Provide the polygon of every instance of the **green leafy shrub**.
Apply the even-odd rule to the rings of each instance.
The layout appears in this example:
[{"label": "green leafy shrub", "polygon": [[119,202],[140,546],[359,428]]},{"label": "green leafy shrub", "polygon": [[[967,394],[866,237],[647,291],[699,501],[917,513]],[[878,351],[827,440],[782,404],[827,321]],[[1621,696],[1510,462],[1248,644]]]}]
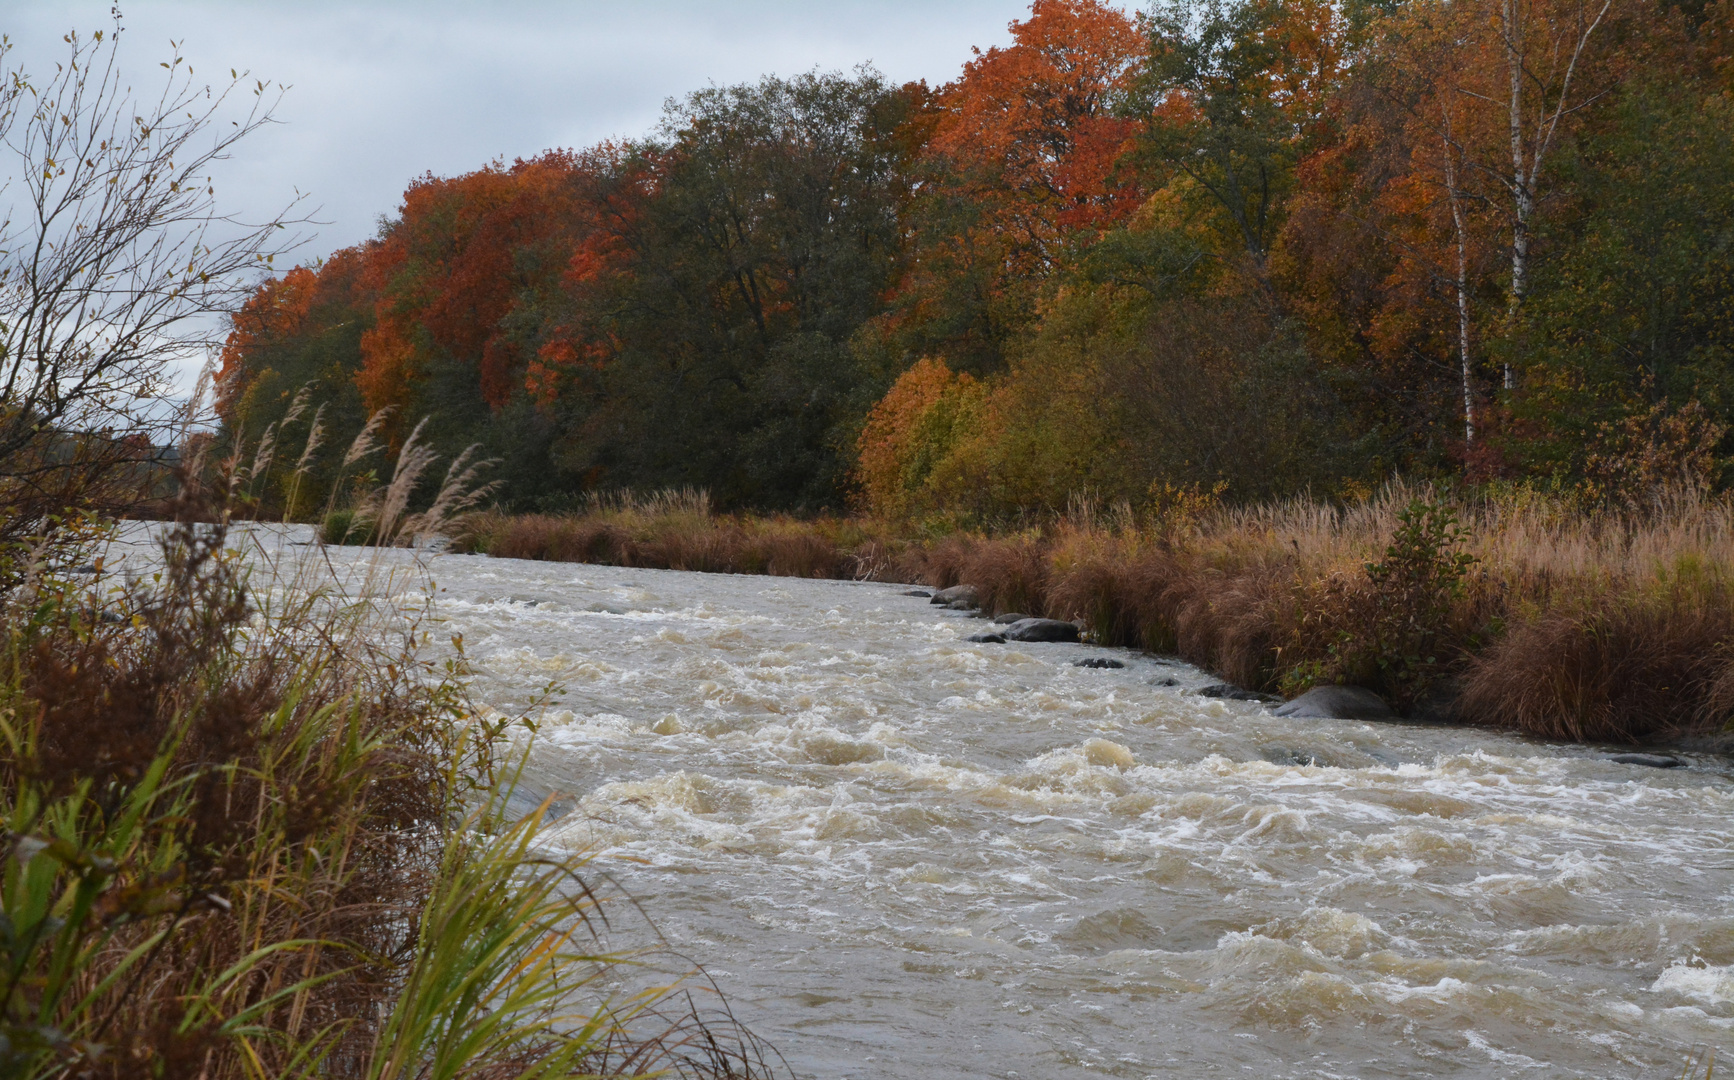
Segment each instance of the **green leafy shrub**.
[{"label": "green leafy shrub", "polygon": [[1451,632],[1459,601],[1465,596],[1465,580],[1478,558],[1462,548],[1471,539],[1468,530],[1459,522],[1455,510],[1443,504],[1416,500],[1398,514],[1398,525],[1382,557],[1365,567],[1372,594],[1372,616],[1363,647],[1376,684],[1404,704],[1423,694],[1448,661],[1454,644]]},{"label": "green leafy shrub", "polygon": [[319,531],[320,540],[324,543],[334,545],[367,545],[374,534],[370,522],[364,519],[360,520],[354,509],[336,509],[328,512],[322,520]]},{"label": "green leafy shrub", "polygon": [[1379,558],[1363,563],[1363,576],[1337,575],[1303,586],[1299,626],[1312,628],[1313,640],[1326,642],[1323,654],[1300,658],[1280,674],[1280,687],[1291,694],[1320,683],[1348,683],[1376,689],[1401,707],[1413,705],[1463,651],[1461,606],[1466,594],[1466,580],[1478,557],[1463,549],[1472,537],[1451,506],[1417,498],[1398,511],[1389,542]]}]

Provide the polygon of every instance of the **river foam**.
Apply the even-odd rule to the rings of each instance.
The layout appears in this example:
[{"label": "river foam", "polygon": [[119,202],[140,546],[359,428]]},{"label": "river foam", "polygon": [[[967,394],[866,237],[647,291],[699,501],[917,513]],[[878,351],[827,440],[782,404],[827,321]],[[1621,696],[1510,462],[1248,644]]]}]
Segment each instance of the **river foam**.
[{"label": "river foam", "polygon": [[430,560],[435,615],[465,642],[482,700],[505,713],[532,707],[539,729],[526,780],[565,811],[542,838],[551,848],[593,851],[687,957],[704,964],[742,1018],[781,1049],[800,1075],[820,1077],[1186,1077],[1252,1071],[1264,1077],[1672,1077],[1692,1043],[1727,1043],[1734,1018],[1734,865],[1728,852],[1734,788],[1724,762],[1703,757],[1670,772],[1613,763],[1591,748],[1542,745],[1480,730],[1275,718],[1261,705],[1196,697],[1209,676],[1174,660],[1118,653],[1120,671],[1071,666],[1103,651],[1082,645],[966,643],[982,624],[880,584],[791,580],[441,556]]}]

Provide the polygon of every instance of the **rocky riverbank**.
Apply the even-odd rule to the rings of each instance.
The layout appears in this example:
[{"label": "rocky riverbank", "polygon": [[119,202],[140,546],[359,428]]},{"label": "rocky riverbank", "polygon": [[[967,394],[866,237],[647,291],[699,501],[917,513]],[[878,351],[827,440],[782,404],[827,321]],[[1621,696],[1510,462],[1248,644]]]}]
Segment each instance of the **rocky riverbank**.
[{"label": "rocky riverbank", "polygon": [[986,638],[1058,640],[1068,637],[1180,657],[1251,693],[1294,698],[1317,686],[1352,686],[1371,692],[1402,717],[1515,730],[1541,738],[1598,743],[1718,746],[1734,707],[1734,512],[1728,498],[1684,491],[1641,508],[1591,513],[1536,497],[1451,504],[1422,492],[1396,488],[1349,508],[1305,501],[1153,519],[1063,520],[1019,533],[910,536],[875,521],[744,518],[683,510],[622,508],[564,517],[490,515],[473,520],[461,547],[495,555],[648,567],[916,582],[938,591],[936,602],[1010,620],[980,631]]}]

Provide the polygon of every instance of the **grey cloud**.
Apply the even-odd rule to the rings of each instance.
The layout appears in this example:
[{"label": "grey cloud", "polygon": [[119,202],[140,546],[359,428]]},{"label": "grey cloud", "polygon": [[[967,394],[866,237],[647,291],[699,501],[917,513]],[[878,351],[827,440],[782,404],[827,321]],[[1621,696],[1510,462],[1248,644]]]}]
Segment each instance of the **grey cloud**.
[{"label": "grey cloud", "polygon": [[[136,3],[126,5],[126,62],[143,84],[174,38],[202,77],[237,68],[292,86],[277,115],[285,123],[256,137],[218,180],[224,205],[255,215],[273,211],[300,189],[321,209],[322,226],[308,249],[310,257],[367,238],[381,215],[394,213],[406,181],[427,171],[446,176],[555,147],[582,147],[610,137],[640,136],[654,124],[666,99],[706,85],[870,62],[892,80],[948,81],[970,56],[970,49],[1006,43],[1008,23],[1027,14],[1026,0],[993,0],[800,3],[765,0],[719,3],[665,1],[641,3]],[[66,28],[106,26],[107,2],[39,3],[9,18],[7,31],[30,64],[52,63]]]}]

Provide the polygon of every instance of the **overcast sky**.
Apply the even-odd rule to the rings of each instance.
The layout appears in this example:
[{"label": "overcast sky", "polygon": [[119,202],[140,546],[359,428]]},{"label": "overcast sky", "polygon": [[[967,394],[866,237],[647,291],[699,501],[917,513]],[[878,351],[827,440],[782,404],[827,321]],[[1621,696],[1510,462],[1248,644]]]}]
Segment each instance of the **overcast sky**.
[{"label": "overcast sky", "polygon": [[[276,210],[297,188],[308,193],[325,223],[300,256],[306,260],[367,238],[381,215],[394,214],[406,181],[425,172],[446,176],[555,147],[583,147],[612,136],[640,136],[655,123],[665,99],[697,88],[819,68],[844,69],[869,61],[891,80],[948,81],[970,56],[970,49],[1008,43],[1007,24],[1027,14],[1027,0],[575,0],[564,2],[322,2],[318,0],[133,2],[123,2],[125,67],[143,87],[175,39],[201,79],[238,68],[291,87],[277,115],[284,125],[254,136],[218,183],[222,207],[257,216]],[[62,53],[64,31],[108,26],[109,0],[9,2],[0,24],[27,65],[45,67]]]}]

